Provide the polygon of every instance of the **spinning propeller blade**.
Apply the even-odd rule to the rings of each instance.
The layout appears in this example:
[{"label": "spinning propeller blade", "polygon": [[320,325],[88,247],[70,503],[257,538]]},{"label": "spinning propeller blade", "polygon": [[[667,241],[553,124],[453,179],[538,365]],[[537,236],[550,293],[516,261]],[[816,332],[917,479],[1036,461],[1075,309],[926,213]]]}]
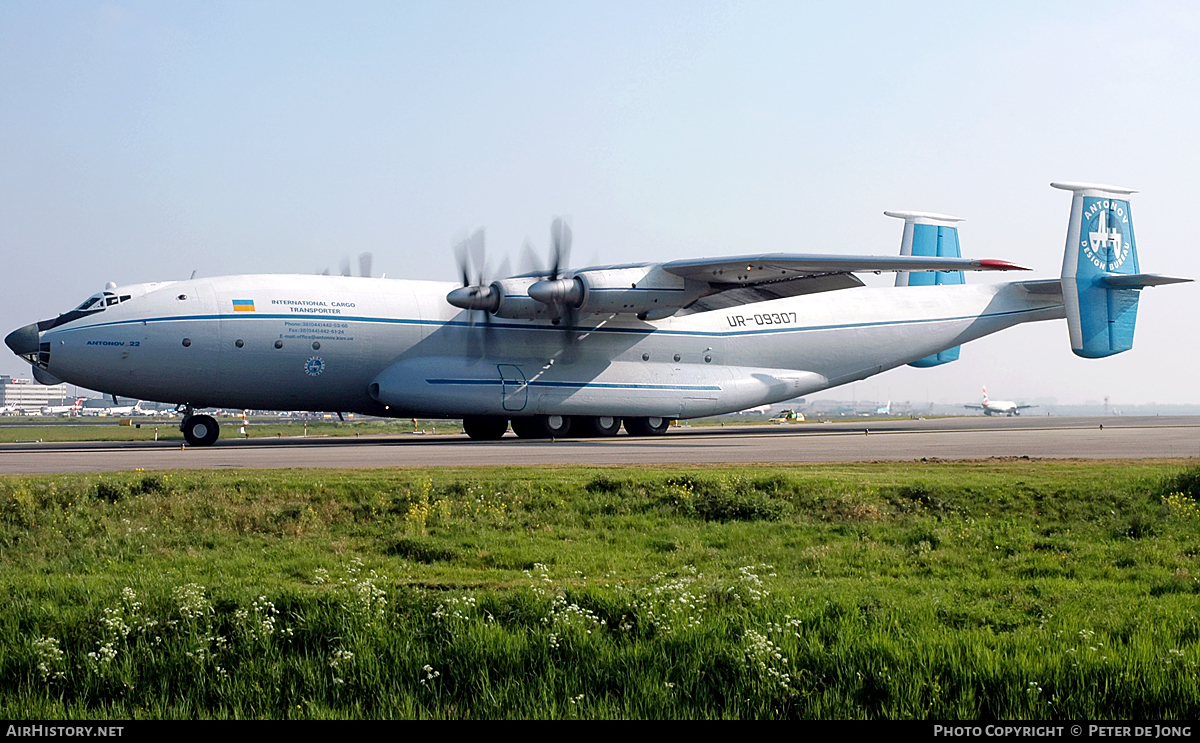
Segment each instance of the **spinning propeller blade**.
[{"label": "spinning propeller blade", "polygon": [[[480,228],[455,246],[454,252],[463,283],[462,288],[451,291],[447,296],[447,301],[452,305],[468,311],[468,343],[473,346],[477,339],[477,333],[482,332],[481,355],[489,355],[492,334],[491,315],[499,306],[499,292],[490,285],[486,257],[485,229]],[[476,311],[483,311],[482,319],[477,316]],[[507,270],[507,260],[501,266]],[[476,329],[482,324],[481,332]],[[478,354],[469,351],[470,355]]]},{"label": "spinning propeller blade", "polygon": [[[370,278],[372,269],[373,258],[373,254],[369,252],[363,252],[359,257],[360,276],[364,278]],[[340,275],[347,277],[353,276],[351,269],[351,262],[349,257],[344,257],[340,263]],[[331,269],[327,267],[322,270],[318,271],[319,275],[327,276],[331,275]]]}]

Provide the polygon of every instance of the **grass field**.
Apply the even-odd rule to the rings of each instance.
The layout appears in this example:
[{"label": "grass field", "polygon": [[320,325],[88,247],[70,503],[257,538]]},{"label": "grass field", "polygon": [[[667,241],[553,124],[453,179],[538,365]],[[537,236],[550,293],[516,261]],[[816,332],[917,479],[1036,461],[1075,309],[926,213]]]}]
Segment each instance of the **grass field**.
[{"label": "grass field", "polygon": [[1187,462],[985,462],[680,468],[514,468],[508,469],[131,473],[0,478],[0,715],[12,718],[246,717],[929,718],[1194,719],[1200,715],[1200,564],[1200,469]]}]

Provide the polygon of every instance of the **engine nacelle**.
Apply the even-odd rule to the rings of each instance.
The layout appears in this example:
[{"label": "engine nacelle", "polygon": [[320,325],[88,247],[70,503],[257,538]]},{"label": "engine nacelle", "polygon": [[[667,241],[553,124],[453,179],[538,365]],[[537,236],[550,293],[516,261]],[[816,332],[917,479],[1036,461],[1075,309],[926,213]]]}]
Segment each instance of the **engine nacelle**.
[{"label": "engine nacelle", "polygon": [[643,319],[668,317],[700,297],[707,285],[702,282],[690,282],[683,278],[663,271],[658,264],[642,266],[614,268],[598,268],[578,272],[572,278],[538,282],[529,288],[529,294],[547,305],[564,304],[574,307],[584,314],[634,314]]},{"label": "engine nacelle", "polygon": [[629,313],[641,316],[667,317],[698,299],[707,285],[701,282],[692,282],[663,270],[656,264],[641,267],[587,270],[575,274],[576,279],[583,287],[583,297],[578,310],[587,313]]},{"label": "engine nacelle", "polygon": [[582,314],[634,314],[643,320],[669,317],[698,299],[708,287],[707,282],[691,281],[662,270],[657,263],[634,267],[600,268],[581,271],[568,278],[546,279],[535,277],[514,277],[496,281],[485,287],[465,287],[452,291],[446,299],[456,307],[488,311],[499,317],[515,319],[551,319],[560,315],[563,307],[570,307]]},{"label": "engine nacelle", "polygon": [[498,294],[498,304],[492,312],[499,317],[515,319],[541,319],[552,318],[556,316],[555,308],[531,297],[529,293],[530,287],[543,280],[537,277],[516,277],[495,281],[489,287]]}]

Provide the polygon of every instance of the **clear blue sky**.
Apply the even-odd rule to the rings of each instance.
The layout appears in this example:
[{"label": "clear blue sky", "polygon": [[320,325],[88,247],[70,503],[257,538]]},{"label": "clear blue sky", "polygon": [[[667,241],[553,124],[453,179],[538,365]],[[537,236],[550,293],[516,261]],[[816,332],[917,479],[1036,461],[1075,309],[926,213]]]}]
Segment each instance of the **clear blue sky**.
[{"label": "clear blue sky", "polygon": [[[111,280],[122,283],[239,273],[311,273],[368,250],[388,277],[454,279],[451,242],[464,231],[486,224],[491,255],[517,251],[526,236],[544,250],[552,215],[570,215],[576,236],[573,265],[767,251],[891,254],[898,250],[901,224],[882,215],[884,209],[934,210],[967,218],[960,236],[966,255],[1014,260],[1050,277],[1059,273],[1070,196],[1047,187],[1051,180],[1097,181],[1141,189],[1133,203],[1142,270],[1197,277],[1195,211],[1200,160],[1200,7],[1193,3],[924,4],[635,2],[468,3],[68,2],[7,0],[0,7],[0,250],[3,257],[0,333],[64,311]],[[974,402],[983,383],[1000,398],[1200,403],[1196,285],[1144,291],[1134,351],[1111,359],[1089,362],[1071,355],[1064,322],[1025,326],[965,346],[960,362],[929,370],[899,369],[855,386],[858,399]],[[20,360],[4,352],[0,373],[28,374]]]}]

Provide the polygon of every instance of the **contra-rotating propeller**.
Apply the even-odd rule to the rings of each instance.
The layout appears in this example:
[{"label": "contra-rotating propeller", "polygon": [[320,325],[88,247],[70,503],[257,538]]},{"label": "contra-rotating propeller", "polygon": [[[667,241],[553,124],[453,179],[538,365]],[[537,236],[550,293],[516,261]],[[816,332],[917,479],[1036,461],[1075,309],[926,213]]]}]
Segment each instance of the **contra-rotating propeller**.
[{"label": "contra-rotating propeller", "polygon": [[[543,268],[528,240],[523,245],[521,259],[523,274],[512,278],[536,279],[528,289],[529,298],[547,306],[553,323],[568,331],[568,343],[575,341],[571,330],[575,324],[576,310],[582,298],[582,288],[574,278],[565,278],[572,242],[572,231],[563,219],[555,218],[551,224],[550,267],[548,271]],[[455,254],[463,286],[450,292],[447,296],[448,303],[461,309],[484,311],[484,323],[490,322],[491,315],[499,311],[503,292],[500,283],[490,283],[483,230],[479,229],[469,237],[456,245]],[[508,261],[506,257],[499,272],[500,279],[507,278]]]},{"label": "contra-rotating propeller", "polygon": [[551,267],[546,279],[535,283],[529,287],[528,293],[534,299],[551,307],[553,316],[552,322],[557,325],[561,324],[568,332],[568,341],[574,341],[574,335],[570,330],[575,324],[576,310],[582,299],[582,288],[574,278],[564,278],[569,260],[573,237],[571,229],[563,219],[555,218],[551,225]]},{"label": "contra-rotating propeller", "polygon": [[[452,305],[469,310],[469,326],[473,331],[481,322],[474,311],[482,311],[482,354],[487,355],[490,351],[492,332],[491,319],[500,302],[500,290],[491,284],[491,270],[486,255],[485,229],[480,228],[455,246],[454,251],[463,286],[449,293],[447,299]],[[510,272],[509,261],[505,256],[497,272],[502,278]],[[475,340],[475,332],[470,335],[472,346]]]},{"label": "contra-rotating propeller", "polygon": [[[489,314],[497,310],[500,302],[500,292],[489,283],[484,228],[479,228],[468,237],[457,244],[454,249],[457,266],[462,279],[463,286],[450,292],[447,296],[449,303],[460,308],[470,310],[483,310]],[[507,271],[507,258],[500,272],[503,276]]]}]

